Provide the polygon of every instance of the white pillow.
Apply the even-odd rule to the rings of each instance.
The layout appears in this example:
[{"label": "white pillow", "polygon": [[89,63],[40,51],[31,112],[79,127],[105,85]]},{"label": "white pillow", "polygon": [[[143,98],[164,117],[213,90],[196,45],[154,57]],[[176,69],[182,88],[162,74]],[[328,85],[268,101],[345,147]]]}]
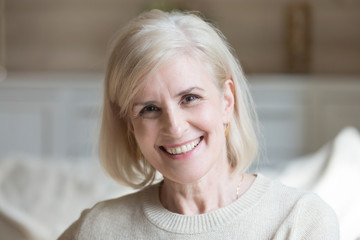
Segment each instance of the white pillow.
[{"label": "white pillow", "polygon": [[130,189],[118,185],[103,173],[99,164],[91,159],[43,159],[35,157],[21,155],[16,157],[11,157],[0,162],[0,212],[26,230],[37,240],[44,239],[55,239],[74,221],[79,217],[82,210],[92,207],[97,202],[106,199],[120,196],[131,191]]},{"label": "white pillow", "polygon": [[335,211],[338,217],[340,225],[340,239],[355,239],[360,237],[360,192],[359,188],[360,180],[360,136],[358,131],[352,127],[347,127],[340,132],[334,140],[326,145],[313,155],[301,158],[294,161],[281,173],[279,177],[280,181],[287,185],[295,187],[308,189],[316,193],[324,199]]}]

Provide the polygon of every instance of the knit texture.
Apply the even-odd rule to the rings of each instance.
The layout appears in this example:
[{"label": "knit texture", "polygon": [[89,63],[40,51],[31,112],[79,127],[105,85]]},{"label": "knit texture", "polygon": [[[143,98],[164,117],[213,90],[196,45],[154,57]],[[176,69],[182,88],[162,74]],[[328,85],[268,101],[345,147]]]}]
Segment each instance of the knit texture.
[{"label": "knit texture", "polygon": [[272,181],[259,174],[249,190],[237,200],[227,206],[211,212],[194,216],[189,216],[173,213],[165,209],[161,204],[159,198],[159,184],[153,185],[139,192],[119,198],[98,203],[91,209],[85,210],[77,221],[68,228],[58,240],[121,239],[242,239],[308,239],[325,240],[339,239],[338,225],[337,218],[332,209],[315,194],[287,187],[276,181]]}]

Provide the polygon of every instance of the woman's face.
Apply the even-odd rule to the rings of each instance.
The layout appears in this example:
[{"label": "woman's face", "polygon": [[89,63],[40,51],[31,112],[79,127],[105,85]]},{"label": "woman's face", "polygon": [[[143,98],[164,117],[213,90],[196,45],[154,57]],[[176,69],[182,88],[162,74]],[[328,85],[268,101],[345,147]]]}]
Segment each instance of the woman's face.
[{"label": "woman's face", "polygon": [[144,86],[135,97],[131,107],[130,125],[142,153],[149,163],[169,180],[180,183],[191,183],[199,180],[205,176],[218,173],[221,169],[228,170],[228,163],[226,157],[224,124],[229,122],[232,114],[234,101],[232,89],[232,80],[225,81],[225,91],[220,90],[214,83],[203,64],[193,58],[185,56],[180,56],[163,65],[159,70],[145,79]]}]

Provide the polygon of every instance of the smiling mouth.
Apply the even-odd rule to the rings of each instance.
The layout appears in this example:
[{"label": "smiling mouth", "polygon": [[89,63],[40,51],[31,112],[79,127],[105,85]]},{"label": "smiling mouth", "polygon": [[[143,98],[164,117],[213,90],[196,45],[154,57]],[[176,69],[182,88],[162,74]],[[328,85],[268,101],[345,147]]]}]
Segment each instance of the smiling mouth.
[{"label": "smiling mouth", "polygon": [[184,154],[196,148],[203,138],[204,137],[201,137],[191,142],[175,148],[166,148],[162,146],[159,148],[169,154],[173,155],[177,155]]}]

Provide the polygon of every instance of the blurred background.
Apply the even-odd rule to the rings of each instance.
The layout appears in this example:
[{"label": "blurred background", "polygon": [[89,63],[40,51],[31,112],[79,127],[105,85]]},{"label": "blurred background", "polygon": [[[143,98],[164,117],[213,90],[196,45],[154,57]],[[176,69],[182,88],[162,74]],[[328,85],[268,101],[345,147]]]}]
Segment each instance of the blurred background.
[{"label": "blurred background", "polygon": [[[167,10],[175,9],[200,11],[205,17],[222,31],[235,50],[249,82],[261,123],[261,144],[260,165],[282,169],[292,161],[315,152],[335,139],[341,130],[348,126],[360,128],[360,0],[275,0],[271,1],[263,0],[181,0],[63,0],[59,1],[43,0],[0,0],[0,162],[7,162],[0,170],[0,179],[5,179],[5,169],[15,177],[8,162],[30,162],[42,159],[42,163],[57,162],[67,162],[71,164],[97,161],[93,150],[96,145],[100,113],[102,84],[108,44],[115,33],[131,19],[147,9],[156,8]],[[47,232],[38,223],[36,232]],[[54,231],[58,234],[70,220]],[[46,219],[39,213],[38,219]]]},{"label": "blurred background", "polygon": [[0,157],[15,152],[22,151],[39,155],[89,156],[96,128],[98,105],[101,101],[101,85],[109,40],[127,21],[147,9],[156,8],[167,10],[174,8],[199,11],[210,21],[221,29],[237,53],[245,73],[248,77],[264,128],[263,132],[267,149],[267,158],[286,159],[313,151],[332,138],[345,125],[360,125],[359,93],[348,94],[358,88],[360,71],[360,1],[355,0],[311,1],[296,1],[276,0],[272,1],[230,0],[223,1],[207,0],[176,1],[154,0],[65,0],[59,1],[37,0],[27,1],[21,0],[7,1],[1,0],[0,60],[2,81],[0,87]]},{"label": "blurred background", "polygon": [[289,65],[289,59],[296,54],[306,55],[306,67],[298,68],[298,72],[307,72],[313,74],[360,74],[360,34],[359,30],[360,18],[360,4],[359,0],[305,1],[297,1],[275,0],[271,1],[231,0],[218,1],[214,0],[184,0],[180,1],[172,0],[78,0],[74,1],[68,0],[57,1],[37,0],[28,1],[22,0],[2,0],[2,57],[8,71],[26,71],[37,72],[41,71],[90,72],[102,72],[104,67],[106,47],[111,36],[129,20],[143,11],[149,8],[198,10],[207,18],[221,29],[237,52],[246,73],[286,73],[297,70]]}]

